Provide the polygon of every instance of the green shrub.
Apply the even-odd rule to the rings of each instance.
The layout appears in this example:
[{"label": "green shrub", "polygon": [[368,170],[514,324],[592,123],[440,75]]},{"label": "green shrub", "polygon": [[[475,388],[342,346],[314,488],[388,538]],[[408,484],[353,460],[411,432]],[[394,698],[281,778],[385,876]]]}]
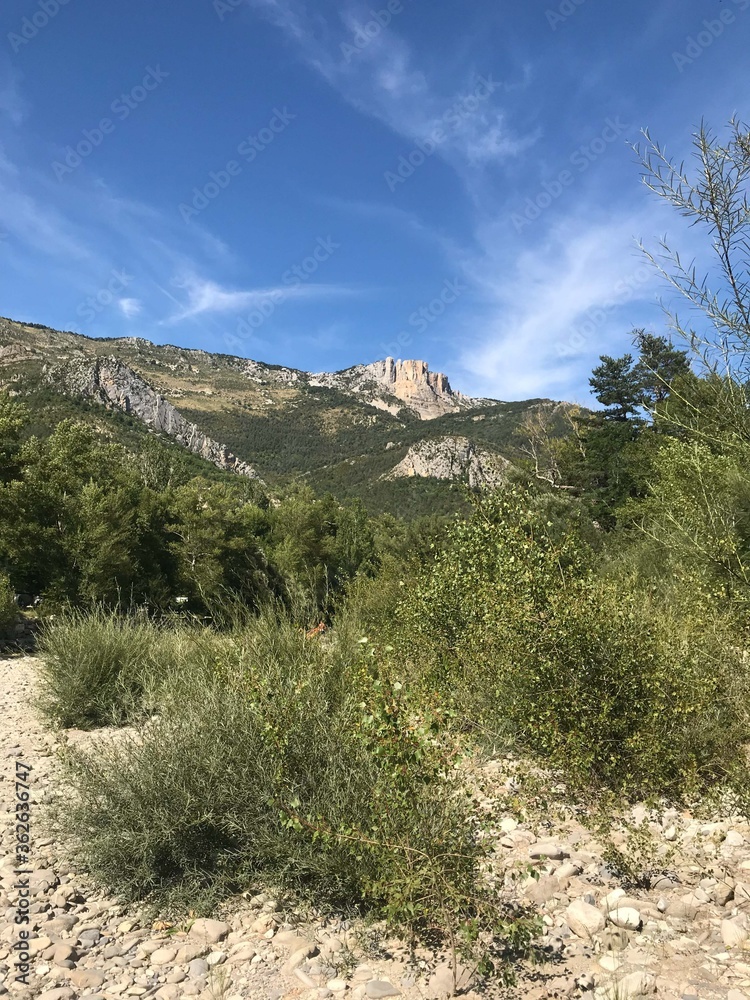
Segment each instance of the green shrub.
[{"label": "green shrub", "polygon": [[399,611],[405,643],[416,669],[423,672],[423,684],[453,698],[463,716],[515,741],[566,772],[581,788],[596,783],[634,795],[662,792],[682,793],[725,776],[735,764],[737,743],[748,739],[746,700],[748,670],[740,654],[732,651],[731,634],[719,616],[686,600],[684,607],[656,607],[626,579],[598,579],[591,553],[576,535],[547,521],[529,495],[512,492],[482,499],[471,522],[456,526],[453,543]]},{"label": "green shrub", "polygon": [[8,635],[17,619],[18,611],[15,601],[14,592],[9,579],[6,575],[0,573],[0,637]]},{"label": "green shrub", "polygon": [[133,721],[142,714],[145,693],[155,679],[155,667],[164,638],[162,631],[144,615],[119,615],[99,608],[88,614],[73,610],[47,620],[40,634],[41,676],[40,707],[50,721],[59,727],[87,729]]},{"label": "green shrub", "polygon": [[271,884],[315,901],[316,906],[361,907],[416,931],[443,930],[476,942],[478,929],[492,931],[501,948],[529,941],[530,926],[508,911],[481,878],[485,856],[446,750],[433,724],[414,718],[400,685],[381,676],[375,660],[345,627],[322,640],[308,640],[292,624],[269,611],[249,626],[223,637],[213,636],[197,644],[183,639],[176,669],[168,670],[154,700],[158,715],[137,733],[99,740],[87,750],[70,749],[65,758],[73,794],[64,798],[60,820],[72,845],[98,879],[124,899],[149,899],[163,910],[206,909],[230,892]]}]

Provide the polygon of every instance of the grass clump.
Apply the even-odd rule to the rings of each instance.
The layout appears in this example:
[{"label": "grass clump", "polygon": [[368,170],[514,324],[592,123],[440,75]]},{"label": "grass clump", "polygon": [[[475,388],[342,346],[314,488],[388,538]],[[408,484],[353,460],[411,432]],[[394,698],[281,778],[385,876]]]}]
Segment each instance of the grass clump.
[{"label": "grass clump", "polygon": [[41,657],[41,678],[40,707],[51,723],[64,728],[90,729],[134,721],[142,715],[145,694],[154,678],[164,635],[157,625],[143,614],[115,615],[99,607],[89,612],[71,610],[46,621],[39,637],[39,650]]},{"label": "grass clump", "polygon": [[0,637],[8,635],[16,622],[18,615],[18,610],[15,601],[15,596],[9,578],[4,574],[0,573]]},{"label": "grass clump", "polygon": [[[417,716],[403,686],[388,676],[344,623],[324,640],[309,640],[285,618],[269,609],[256,620],[227,634],[175,639],[156,647],[154,669],[163,677],[152,698],[156,715],[140,730],[97,739],[88,749],[68,748],[64,760],[74,794],[66,798],[60,820],[70,842],[100,882],[126,900],[151,900],[163,910],[206,909],[235,891],[270,885],[291,891],[320,907],[355,908],[386,918],[391,925],[425,935],[448,935],[455,948],[493,950],[498,959],[505,949],[527,946],[533,929],[484,883],[486,855],[457,776],[451,749],[439,736],[439,719]],[[487,949],[485,933],[496,943]]]}]

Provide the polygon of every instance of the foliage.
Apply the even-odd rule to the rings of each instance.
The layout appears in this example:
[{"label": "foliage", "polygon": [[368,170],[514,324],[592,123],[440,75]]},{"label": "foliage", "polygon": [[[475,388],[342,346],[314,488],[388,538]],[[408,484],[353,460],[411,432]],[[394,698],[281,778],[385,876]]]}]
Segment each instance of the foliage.
[{"label": "foliage", "polygon": [[611,408],[605,413],[608,418],[622,422],[635,414],[642,402],[642,393],[638,368],[631,354],[627,354],[620,358],[603,355],[600,359],[600,365],[595,368],[589,381],[596,398],[602,405]]},{"label": "foliage", "polygon": [[452,691],[458,710],[493,732],[509,736],[561,769],[580,787],[595,782],[631,794],[659,790],[677,794],[726,774],[734,763],[734,745],[748,735],[735,688],[748,674],[719,619],[709,611],[701,615],[654,607],[627,580],[599,579],[590,548],[569,527],[558,530],[529,495],[520,492],[482,499],[470,523],[457,525],[446,551],[401,607],[401,618],[412,639],[408,652],[430,658],[433,666],[425,679],[445,697]]},{"label": "foliage", "polygon": [[662,241],[657,252],[642,249],[667,283],[682,296],[695,322],[687,326],[673,313],[671,319],[673,328],[701,360],[706,371],[729,376],[743,386],[750,372],[750,304],[748,279],[747,236],[750,229],[750,201],[747,194],[750,177],[750,126],[735,118],[729,122],[727,139],[723,142],[703,122],[692,138],[697,168],[691,179],[682,163],[677,163],[668,157],[665,150],[645,132],[646,146],[639,152],[643,169],[642,180],[647,187],[669,204],[707,236],[716,268],[713,273],[701,276],[694,262],[686,263],[675,248]]},{"label": "foliage", "polygon": [[638,374],[640,379],[641,403],[653,412],[670,397],[676,383],[690,373],[689,358],[687,352],[676,348],[664,337],[651,334],[642,329],[634,331],[634,339],[639,351]]},{"label": "foliage", "polygon": [[18,610],[16,605],[14,593],[9,578],[4,574],[0,573],[0,638],[6,636],[16,622],[18,617]]},{"label": "foliage", "polygon": [[[149,672],[160,681],[150,694],[154,717],[137,732],[100,742],[88,750],[69,748],[65,761],[75,794],[65,801],[59,820],[95,876],[126,899],[155,899],[163,907],[206,907],[230,891],[270,882],[314,899],[317,906],[363,907],[416,934],[467,934],[466,947],[473,947],[480,930],[502,937],[496,949],[529,942],[532,930],[485,887],[481,872],[484,854],[453,767],[450,749],[439,736],[436,718],[416,716],[401,684],[382,675],[377,661],[344,625],[325,643],[306,639],[285,618],[266,610],[252,624],[222,636],[204,634],[153,644]],[[91,645],[87,621],[68,622],[67,647]],[[127,635],[114,620],[101,619],[97,625],[129,647]]]},{"label": "foliage", "polygon": [[164,636],[158,627],[142,614],[123,616],[110,613],[100,607],[87,612],[73,611],[46,621],[40,636],[41,680],[39,705],[52,724],[66,728],[88,729],[137,721],[143,718],[145,694],[154,681],[157,661],[164,650]]},{"label": "foliage", "polygon": [[371,525],[360,503],[341,505],[330,497],[318,500],[310,489],[298,491],[275,507],[257,493],[257,485],[226,473],[222,478],[190,475],[192,467],[175,467],[172,450],[149,438],[139,452],[130,452],[117,442],[104,440],[89,424],[71,419],[62,419],[47,437],[32,436],[19,440],[25,412],[12,404],[3,410],[8,428],[5,481],[0,480],[0,565],[10,576],[17,589],[47,598],[47,606],[136,603],[164,609],[177,597],[187,598],[190,610],[205,611],[231,594],[252,608],[280,595],[306,604],[311,619],[320,613],[357,573],[371,572],[377,563]]}]

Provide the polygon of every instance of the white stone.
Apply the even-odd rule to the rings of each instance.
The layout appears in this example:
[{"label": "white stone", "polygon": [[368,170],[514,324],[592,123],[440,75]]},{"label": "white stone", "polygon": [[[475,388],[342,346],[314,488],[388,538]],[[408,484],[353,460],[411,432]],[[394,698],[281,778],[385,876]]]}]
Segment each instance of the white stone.
[{"label": "white stone", "polygon": [[727,831],[727,833],[722,846],[731,848],[735,848],[743,846],[745,842],[745,839],[742,834],[734,830]]},{"label": "white stone", "polygon": [[639,911],[631,907],[616,907],[608,912],[607,917],[611,923],[620,928],[628,930],[636,930],[642,925],[642,919]]},{"label": "white stone", "polygon": [[152,952],[149,962],[153,966],[160,966],[168,964],[176,958],[177,950],[172,948],[166,948],[162,947]]},{"label": "white stone", "polygon": [[614,909],[619,900],[626,896],[626,893],[621,887],[613,890],[602,898],[601,903],[602,907],[607,911]]},{"label": "white stone", "polygon": [[734,948],[742,946],[749,936],[745,922],[736,918],[731,920],[722,920],[720,929],[722,940],[727,948]]},{"label": "white stone", "polygon": [[558,844],[549,842],[542,842],[532,846],[529,851],[529,856],[533,859],[538,859],[545,858],[551,860],[563,860],[569,856],[569,852],[562,846]]}]

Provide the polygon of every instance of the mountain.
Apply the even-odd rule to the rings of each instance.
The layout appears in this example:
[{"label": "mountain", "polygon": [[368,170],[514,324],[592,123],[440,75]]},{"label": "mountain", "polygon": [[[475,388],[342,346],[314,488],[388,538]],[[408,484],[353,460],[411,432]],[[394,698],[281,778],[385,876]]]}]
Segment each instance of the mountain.
[{"label": "mountain", "polygon": [[0,318],[0,388],[26,396],[35,409],[40,427],[72,409],[110,435],[150,433],[167,437],[219,469],[262,480],[272,492],[300,481],[341,498],[358,496],[372,512],[388,510],[409,517],[424,513],[446,513],[457,509],[463,501],[451,484],[461,480],[471,485],[500,482],[510,464],[523,460],[524,437],[521,425],[530,412],[548,410],[553,427],[564,433],[566,405],[547,400],[508,402],[471,398],[453,390],[445,374],[431,372],[425,361],[387,359],[333,373],[311,373],[224,354],[154,344],[142,338],[99,339]]},{"label": "mountain", "polygon": [[426,363],[418,360],[397,361],[389,357],[373,364],[357,366],[337,373],[321,373],[309,376],[309,385],[332,388],[359,398],[371,405],[396,415],[406,406],[424,420],[430,420],[449,413],[453,413],[495,401],[472,399],[452,390],[445,374],[430,372]]},{"label": "mountain", "polygon": [[153,389],[145,380],[116,357],[81,359],[51,366],[45,370],[45,382],[68,394],[99,402],[105,406],[135,416],[153,430],[173,438],[189,451],[210,462],[218,468],[255,479],[259,478],[255,470],[230,452],[227,447],[202,433],[196,424],[188,422],[171,403]]}]

